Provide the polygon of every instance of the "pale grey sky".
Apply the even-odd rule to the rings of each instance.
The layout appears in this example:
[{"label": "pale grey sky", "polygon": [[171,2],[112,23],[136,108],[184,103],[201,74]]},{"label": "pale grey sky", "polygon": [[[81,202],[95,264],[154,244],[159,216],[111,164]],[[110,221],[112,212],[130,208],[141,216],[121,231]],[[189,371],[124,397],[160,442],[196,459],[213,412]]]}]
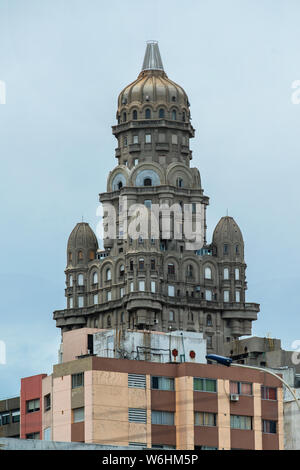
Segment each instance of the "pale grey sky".
[{"label": "pale grey sky", "polygon": [[106,190],[106,175],[117,164],[114,154],[115,142],[110,130],[115,121],[117,97],[122,88],[136,78],[141,68],[146,40],[158,39],[165,70],[170,78],[184,87],[189,97],[196,135],[192,142],[193,156],[192,165],[199,168],[205,193],[211,198],[208,213],[208,233],[210,238],[214,227],[227,208],[240,226],[245,239],[248,285],[247,300],[262,304],[259,319],[253,327],[253,334],[281,338],[284,347],[290,348],[293,341],[300,338],[299,323],[299,252],[297,244],[300,237],[299,204],[300,106],[291,104],[292,82],[300,79],[299,40],[300,3],[296,0],[163,0],[119,0],[108,2],[100,0],[0,0],[0,80],[5,81],[7,90],[6,105],[0,105],[1,206],[1,261],[0,265],[1,307],[0,339],[7,344],[7,365],[0,365],[0,398],[19,393],[19,378],[43,372],[50,373],[52,364],[57,361],[59,333],[52,318],[52,311],[65,307],[64,288],[65,249],[69,233],[82,216],[95,228],[98,193]]}]

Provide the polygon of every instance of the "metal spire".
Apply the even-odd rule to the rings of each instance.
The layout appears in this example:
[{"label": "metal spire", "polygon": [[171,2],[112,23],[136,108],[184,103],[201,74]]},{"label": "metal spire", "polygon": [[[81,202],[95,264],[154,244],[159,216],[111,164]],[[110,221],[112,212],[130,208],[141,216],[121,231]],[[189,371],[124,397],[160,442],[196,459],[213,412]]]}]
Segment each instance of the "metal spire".
[{"label": "metal spire", "polygon": [[147,41],[147,45],[143,63],[142,70],[142,71],[149,70],[159,70],[164,71],[163,66],[157,41]]}]

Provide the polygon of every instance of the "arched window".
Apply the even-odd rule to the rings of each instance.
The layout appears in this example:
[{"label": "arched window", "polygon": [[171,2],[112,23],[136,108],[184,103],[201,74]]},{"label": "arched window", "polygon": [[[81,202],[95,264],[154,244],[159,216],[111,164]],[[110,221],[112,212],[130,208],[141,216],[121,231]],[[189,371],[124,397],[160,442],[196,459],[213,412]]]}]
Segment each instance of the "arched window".
[{"label": "arched window", "polygon": [[95,251],[94,250],[90,250],[89,253],[89,259],[91,260],[95,259]]},{"label": "arched window", "polygon": [[122,181],[119,181],[118,186],[119,191],[123,186],[123,185]]},{"label": "arched window", "polygon": [[212,279],[212,271],[210,267],[205,267],[205,279]]},{"label": "arched window", "polygon": [[235,252],[238,256],[240,252],[239,248],[239,245],[236,245],[235,248]]},{"label": "arched window", "polygon": [[185,122],[186,118],[186,114],[184,111],[182,114],[182,121]]},{"label": "arched window", "polygon": [[176,110],[172,110],[172,120],[176,120],[177,119],[177,115]]},{"label": "arched window", "polygon": [[108,315],[107,320],[107,327],[110,328],[111,326],[111,319],[110,315]]},{"label": "arched window", "polygon": [[73,277],[71,274],[69,277],[69,287],[72,287],[73,285]]},{"label": "arched window", "polygon": [[235,268],[235,280],[240,280],[240,272],[239,268]]},{"label": "arched window", "polygon": [[175,319],[174,311],[169,311],[169,321],[173,322]]},{"label": "arched window", "polygon": [[165,110],[162,108],[160,108],[159,111],[159,118],[161,118],[161,119],[165,117]]},{"label": "arched window", "polygon": [[98,274],[96,271],[93,273],[92,282],[93,284],[97,284],[98,282]]},{"label": "arched window", "polygon": [[78,253],[78,259],[79,261],[83,260],[83,253],[84,252],[80,251]]},{"label": "arched window", "polygon": [[119,273],[120,277],[123,277],[124,275],[125,269],[123,263],[120,267]]},{"label": "arched window", "polygon": [[187,277],[189,278],[193,278],[193,267],[192,265],[188,265],[187,268]]},{"label": "arched window", "polygon": [[79,274],[77,280],[77,282],[79,286],[83,286],[84,284],[84,278],[83,274]]},{"label": "arched window", "polygon": [[137,115],[138,117],[137,111],[138,110],[133,110],[133,120],[137,120]]},{"label": "arched window", "polygon": [[224,280],[228,280],[229,278],[229,268],[224,268]]},{"label": "arched window", "polygon": [[145,111],[145,117],[146,119],[150,119],[151,117],[151,111],[148,107]]},{"label": "arched window", "polygon": [[125,111],[123,114],[123,122],[126,122],[127,120],[127,114]]},{"label": "arched window", "polygon": [[106,271],[106,278],[107,282],[109,280],[111,280],[111,270],[109,267]]},{"label": "arched window", "polygon": [[206,320],[206,326],[210,326],[209,327],[213,325],[212,322],[212,318],[210,314],[208,314]]},{"label": "arched window", "polygon": [[144,186],[152,186],[152,179],[150,178],[144,178]]}]

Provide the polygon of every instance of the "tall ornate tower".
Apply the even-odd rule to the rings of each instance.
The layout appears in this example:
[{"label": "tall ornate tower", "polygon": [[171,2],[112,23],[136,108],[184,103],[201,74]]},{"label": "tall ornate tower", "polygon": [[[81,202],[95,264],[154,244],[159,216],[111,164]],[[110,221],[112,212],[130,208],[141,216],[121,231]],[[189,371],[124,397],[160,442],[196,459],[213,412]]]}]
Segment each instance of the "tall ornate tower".
[{"label": "tall ornate tower", "polygon": [[[114,206],[116,214],[117,236],[104,239],[104,250],[99,250],[95,235],[86,223],[78,223],[70,235],[67,252],[66,285],[67,309],[53,312],[57,326],[64,331],[81,327],[143,329],[166,331],[177,329],[203,332],[207,340],[208,351],[222,354],[224,342],[240,336],[251,334],[252,321],[257,319],[258,304],[245,302],[246,283],[243,236],[233,217],[223,217],[216,226],[211,244],[207,244],[205,214],[209,199],[204,195],[198,169],[189,167],[192,155],[189,145],[190,138],[194,138],[194,130],[190,121],[190,103],[184,90],[168,78],[164,70],[157,42],[148,42],[141,72],[136,80],[122,90],[118,98],[117,123],[112,129],[118,143],[115,153],[119,164],[108,175],[107,192],[100,194],[100,202]],[[138,237],[124,236],[124,223],[120,201],[126,201],[128,209],[139,203],[147,212],[155,205],[176,206],[182,208],[188,205],[191,209],[191,221],[196,217],[196,208],[200,206],[202,215],[200,229],[204,243],[201,249],[187,249],[186,239],[174,236],[176,216],[173,216],[168,237],[162,230],[160,220],[158,237]],[[106,225],[111,224],[107,218]]]}]

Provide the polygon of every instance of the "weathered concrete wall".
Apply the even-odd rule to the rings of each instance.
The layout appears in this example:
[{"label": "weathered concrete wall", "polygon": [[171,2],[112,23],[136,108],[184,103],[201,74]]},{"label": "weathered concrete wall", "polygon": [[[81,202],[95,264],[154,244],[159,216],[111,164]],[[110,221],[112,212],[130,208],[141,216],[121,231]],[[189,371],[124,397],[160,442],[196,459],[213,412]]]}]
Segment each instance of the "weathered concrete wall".
[{"label": "weathered concrete wall", "polygon": [[[288,401],[284,402],[284,446],[285,450],[300,450],[300,412],[294,399],[293,401]],[[297,398],[300,400],[300,388],[295,390]]]},{"label": "weathered concrete wall", "polygon": [[[46,441],[40,440],[22,439],[4,438],[0,438],[0,450],[116,450],[120,450],[124,449],[128,450],[128,447],[115,446],[111,446],[92,444],[65,442]],[[130,447],[130,449],[135,449],[135,447]]]}]

